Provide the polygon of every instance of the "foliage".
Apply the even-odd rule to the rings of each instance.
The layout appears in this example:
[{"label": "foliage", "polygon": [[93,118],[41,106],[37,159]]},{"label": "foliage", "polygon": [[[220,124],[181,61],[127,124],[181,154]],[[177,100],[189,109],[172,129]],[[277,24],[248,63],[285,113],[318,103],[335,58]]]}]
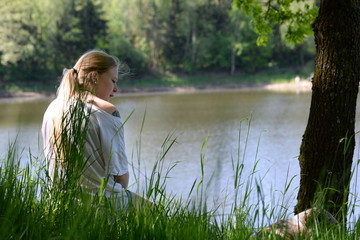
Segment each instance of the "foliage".
[{"label": "foliage", "polygon": [[255,26],[255,30],[259,35],[257,41],[258,45],[264,45],[269,40],[269,36],[273,31],[273,24],[283,24],[287,27],[285,36],[286,40],[293,44],[295,44],[304,41],[308,35],[313,35],[311,25],[314,21],[318,13],[315,1],[311,0],[281,0],[283,1],[275,0],[264,1],[248,0],[234,0],[238,9],[243,9],[246,14],[251,15]]},{"label": "foliage", "polygon": [[1,23],[0,32],[0,40],[1,64],[8,67],[4,69],[5,74],[4,78],[17,78],[21,76],[35,80],[41,78],[41,74],[47,73],[46,60],[44,57],[46,54],[46,39],[47,35],[46,30],[46,24],[50,21],[50,16],[45,16],[41,9],[42,5],[42,1],[38,1],[33,4],[25,4],[20,0],[14,0],[7,3],[3,3],[0,10],[0,19]]},{"label": "foliage", "polygon": [[56,30],[51,39],[51,43],[53,52],[52,57],[53,57],[54,69],[59,71],[61,69],[65,66],[69,68],[69,60],[73,61],[85,52],[97,46],[97,42],[104,38],[106,34],[106,21],[102,19],[102,12],[98,10],[101,8],[90,0],[79,0],[75,1],[65,1],[63,7],[59,9],[59,18],[56,24]]},{"label": "foliage", "polygon": [[[0,70],[0,82],[17,81],[52,80],[61,74],[63,68],[69,68],[83,52],[95,48],[104,49],[129,65],[130,70],[137,79],[151,73],[180,73],[195,74],[201,72],[230,72],[230,68],[234,65],[238,71],[251,73],[269,68],[287,68],[302,67],[314,57],[314,46],[312,41],[307,51],[304,44],[293,46],[287,45],[283,39],[303,39],[309,32],[307,28],[301,27],[317,12],[311,8],[311,3],[298,3],[303,7],[295,11],[294,5],[284,5],[279,12],[271,8],[267,11],[268,19],[251,22],[246,14],[237,10],[227,1],[179,0],[111,0],[107,1],[91,0],[39,0],[30,5],[24,0],[6,1],[0,8]],[[280,15],[289,17],[296,16],[295,21],[274,28],[269,25],[270,21],[280,22]],[[265,9],[261,8],[262,12],[253,7],[244,12],[252,14],[266,14]],[[259,48],[255,45],[258,37],[258,43],[263,43],[267,38],[268,46]],[[255,32],[264,33],[259,38]],[[310,9],[306,15],[304,9]]]}]

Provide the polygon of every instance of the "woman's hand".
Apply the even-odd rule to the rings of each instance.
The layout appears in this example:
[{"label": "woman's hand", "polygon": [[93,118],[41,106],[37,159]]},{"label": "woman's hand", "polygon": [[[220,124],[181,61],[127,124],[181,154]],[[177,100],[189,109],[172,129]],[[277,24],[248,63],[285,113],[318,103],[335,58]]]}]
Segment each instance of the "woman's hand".
[{"label": "woman's hand", "polygon": [[114,176],[114,178],[115,182],[116,182],[122,185],[122,187],[126,189],[128,187],[129,179],[129,172],[128,172],[123,175],[118,176]]}]

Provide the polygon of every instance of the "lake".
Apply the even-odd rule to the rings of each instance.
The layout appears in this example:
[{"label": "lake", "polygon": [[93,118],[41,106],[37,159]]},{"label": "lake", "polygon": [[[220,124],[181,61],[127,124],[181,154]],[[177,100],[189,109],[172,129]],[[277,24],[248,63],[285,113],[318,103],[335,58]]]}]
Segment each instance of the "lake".
[{"label": "lake", "polygon": [[[116,97],[112,101],[119,109],[121,115],[124,119],[132,113],[125,126],[125,135],[131,172],[130,184],[132,189],[139,191],[144,188],[144,180],[149,177],[155,162],[164,150],[163,144],[169,145],[174,138],[176,140],[164,158],[162,176],[165,177],[166,169],[176,165],[170,172],[166,181],[166,192],[186,199],[195,181],[199,182],[202,178],[202,165],[203,169],[204,190],[209,206],[216,206],[221,203],[225,213],[234,201],[234,174],[233,163],[240,157],[240,162],[244,164],[241,182],[245,185],[253,175],[253,187],[259,182],[262,187],[260,197],[270,204],[276,205],[282,201],[288,207],[290,212],[295,204],[300,172],[297,158],[302,137],[307,123],[311,93],[279,93],[267,91],[248,91],[234,90],[230,91],[170,94],[128,95]],[[29,149],[34,156],[41,156],[40,128],[43,114],[50,100],[40,100],[28,102],[1,103],[0,121],[1,157],[4,157],[8,144],[16,138],[22,161],[27,162]],[[250,202],[257,202],[259,195],[255,188]],[[282,200],[286,184],[290,185],[289,190]],[[354,159],[358,159],[358,148],[356,148]],[[359,119],[355,128],[359,131]]]}]

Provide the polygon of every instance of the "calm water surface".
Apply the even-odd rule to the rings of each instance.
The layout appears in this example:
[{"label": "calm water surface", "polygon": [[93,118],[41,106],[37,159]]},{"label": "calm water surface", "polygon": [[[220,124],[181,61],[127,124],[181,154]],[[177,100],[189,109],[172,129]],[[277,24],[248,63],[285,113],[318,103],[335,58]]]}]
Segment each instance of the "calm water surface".
[{"label": "calm water surface", "polygon": [[[143,188],[144,180],[149,176],[155,162],[161,155],[165,138],[176,139],[176,143],[171,148],[164,161],[164,172],[170,167],[177,164],[171,171],[167,180],[167,192],[186,198],[195,180],[199,182],[202,176],[201,172],[200,155],[205,154],[203,161],[205,189],[209,204],[224,203],[228,207],[234,200],[234,171],[231,163],[238,160],[238,150],[240,145],[240,159],[244,164],[242,183],[246,183],[256,164],[255,177],[261,182],[264,198],[270,203],[272,199],[281,199],[286,183],[292,181],[289,193],[285,196],[291,209],[296,202],[296,194],[299,183],[299,167],[297,158],[302,137],[307,121],[310,102],[310,93],[288,93],[229,91],[225,92],[186,94],[166,94],[139,96],[122,96],[111,100],[118,107],[123,119],[133,112],[125,126],[125,133],[128,157],[131,165],[131,183],[134,190]],[[17,138],[18,149],[24,149],[20,154],[24,162],[28,159],[28,149],[35,156],[41,155],[40,128],[43,114],[50,100],[33,102],[0,104],[1,109],[0,116],[0,155],[4,158],[9,142]],[[204,141],[208,138],[206,150],[202,148]],[[249,136],[247,140],[248,126],[250,126]],[[357,149],[354,158],[358,158]],[[359,122],[356,129],[359,130]],[[253,201],[257,201],[255,195]],[[144,124],[142,129],[143,118]]]}]

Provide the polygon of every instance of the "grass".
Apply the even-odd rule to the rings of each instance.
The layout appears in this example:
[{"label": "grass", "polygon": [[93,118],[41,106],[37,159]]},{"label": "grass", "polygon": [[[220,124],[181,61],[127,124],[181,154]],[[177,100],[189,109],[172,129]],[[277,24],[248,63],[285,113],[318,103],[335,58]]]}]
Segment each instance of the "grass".
[{"label": "grass", "polygon": [[[254,239],[258,238],[252,234],[266,225],[279,219],[284,219],[291,207],[287,205],[285,197],[293,178],[289,179],[284,185],[283,199],[273,199],[269,204],[264,198],[261,179],[256,174],[258,162],[256,155],[252,170],[247,175],[244,171],[245,157],[250,130],[251,119],[243,119],[239,131],[239,142],[237,154],[232,161],[234,180],[233,186],[234,198],[230,213],[223,213],[219,210],[221,204],[211,209],[207,206],[204,178],[205,173],[203,162],[206,157],[207,139],[205,139],[200,153],[201,179],[195,180],[186,200],[175,196],[168,196],[165,190],[167,176],[178,162],[165,169],[164,164],[167,153],[171,150],[177,138],[170,134],[164,141],[161,153],[149,176],[145,178],[146,182],[141,185],[146,186],[144,195],[157,201],[156,207],[144,206],[140,209],[134,208],[114,210],[110,201],[100,195],[89,198],[85,196],[79,187],[78,176],[82,169],[79,163],[83,161],[83,156],[77,149],[82,143],[82,123],[71,130],[81,139],[74,144],[66,135],[62,135],[62,140],[65,145],[67,158],[72,160],[66,165],[71,169],[66,172],[66,182],[63,178],[57,179],[62,183],[49,188],[50,177],[46,169],[46,165],[43,157],[35,157],[29,152],[30,163],[24,167],[20,167],[20,162],[15,143],[9,145],[8,151],[0,169],[0,239]],[[360,222],[358,221],[351,227],[346,228],[344,223],[330,227],[316,221],[309,227],[313,230],[311,239],[358,239],[360,232]],[[134,166],[136,172],[141,173],[141,132],[138,156],[138,165]],[[258,239],[283,239],[277,235],[269,232]],[[257,198],[257,203],[251,203],[250,198]],[[242,131],[245,131],[245,139],[242,139]],[[68,126],[68,122],[64,121],[64,125]],[[356,201],[348,203],[354,205]],[[139,182],[141,177],[136,176]],[[296,239],[306,238],[300,236]],[[195,194],[195,198],[189,197]]]}]

